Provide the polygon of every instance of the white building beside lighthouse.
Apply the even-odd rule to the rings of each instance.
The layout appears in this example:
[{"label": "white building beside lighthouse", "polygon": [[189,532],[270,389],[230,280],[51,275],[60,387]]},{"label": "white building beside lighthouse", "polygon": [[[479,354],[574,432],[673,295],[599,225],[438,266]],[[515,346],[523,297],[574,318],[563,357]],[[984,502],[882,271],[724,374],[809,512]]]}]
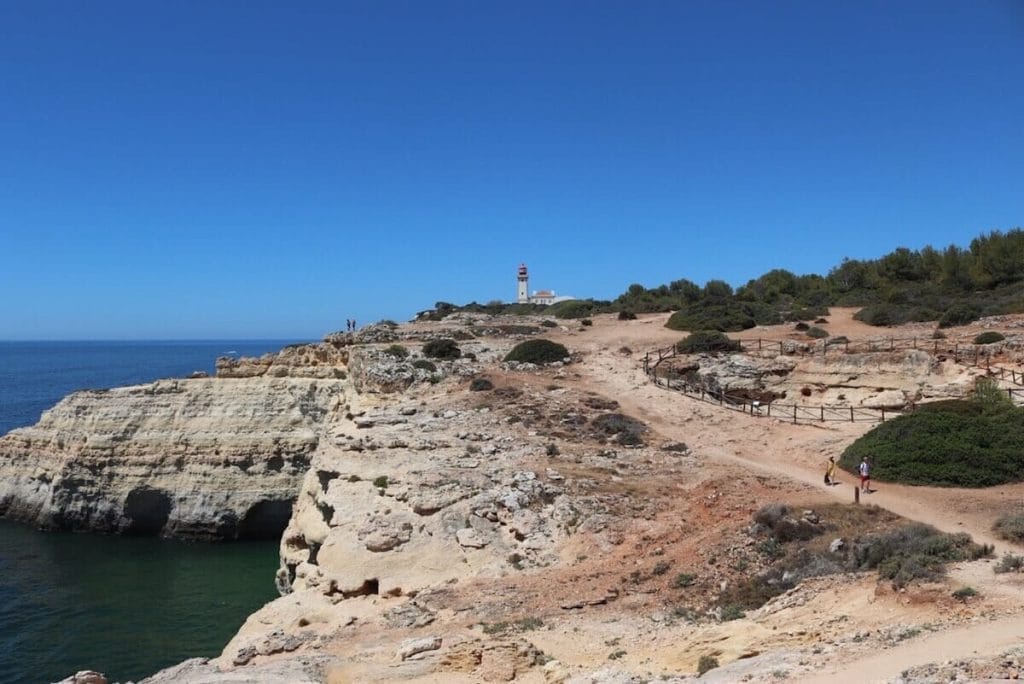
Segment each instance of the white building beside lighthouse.
[{"label": "white building beside lighthouse", "polygon": [[517,277],[517,303],[524,304],[532,304],[549,305],[564,301],[576,299],[575,297],[563,295],[559,296],[552,290],[540,290],[534,291],[533,295],[529,295],[528,272],[526,265],[522,263],[518,266]]}]

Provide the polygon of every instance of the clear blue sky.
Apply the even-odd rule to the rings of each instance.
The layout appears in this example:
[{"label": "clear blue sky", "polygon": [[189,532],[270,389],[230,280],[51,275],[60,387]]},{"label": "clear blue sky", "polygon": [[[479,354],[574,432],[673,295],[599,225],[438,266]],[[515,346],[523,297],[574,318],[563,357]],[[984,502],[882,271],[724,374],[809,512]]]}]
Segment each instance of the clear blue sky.
[{"label": "clear blue sky", "polygon": [[437,301],[512,299],[518,262],[531,267],[531,287],[610,299],[635,282],[650,286],[685,277],[700,283],[719,277],[737,285],[772,268],[823,273],[846,257],[876,257],[898,246],[965,244],[981,232],[1024,225],[1024,6],[1020,0],[573,2],[98,2],[27,0],[0,5],[0,339],[313,338],[344,327],[344,320],[406,319]]}]

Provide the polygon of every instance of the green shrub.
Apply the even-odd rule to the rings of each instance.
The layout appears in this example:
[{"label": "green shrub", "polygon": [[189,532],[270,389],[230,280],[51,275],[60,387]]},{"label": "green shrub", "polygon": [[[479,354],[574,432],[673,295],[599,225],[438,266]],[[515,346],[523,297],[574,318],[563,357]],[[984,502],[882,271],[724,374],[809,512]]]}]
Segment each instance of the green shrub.
[{"label": "green shrub", "polygon": [[641,422],[631,417],[616,413],[607,413],[595,417],[591,422],[591,426],[598,436],[611,437],[618,437],[621,443],[623,435],[634,435],[638,436],[646,431],[647,427]]},{"label": "green shrub", "polygon": [[583,318],[592,315],[599,307],[593,300],[567,300],[551,305],[548,309],[549,313],[560,319],[572,319]]},{"label": "green shrub", "polygon": [[474,378],[470,384],[470,390],[475,392],[492,390],[494,386],[492,381],[486,378]]},{"label": "green shrub", "polygon": [[418,359],[412,362],[412,367],[420,369],[425,370],[432,373],[437,371],[437,366],[432,362],[428,360],[424,359]]},{"label": "green shrub", "polygon": [[593,320],[588,318],[585,318],[580,321],[581,325],[585,327],[588,327],[593,325]]},{"label": "green shrub", "polygon": [[962,602],[966,602],[970,598],[978,595],[978,592],[970,586],[964,586],[952,592],[952,597]]},{"label": "green shrub", "polygon": [[378,488],[383,489],[387,489],[389,482],[388,476],[377,476],[373,481],[373,485]]},{"label": "green shrub", "polygon": [[879,480],[912,484],[963,487],[984,487],[1024,480],[1024,410],[1014,407],[998,391],[993,393],[982,389],[973,399],[940,401],[922,405],[912,412],[882,423],[853,442],[844,452],[839,462],[843,468],[853,472],[863,456],[872,457],[872,477]]},{"label": "green shrub", "polygon": [[794,327],[795,330],[801,332],[805,332],[809,330],[811,326],[805,322],[798,322]]},{"label": "green shrub", "polygon": [[829,333],[823,329],[816,327],[811,327],[806,333],[808,336],[816,339],[820,339],[829,337]]},{"label": "green shrub", "polygon": [[428,357],[438,359],[458,359],[461,355],[461,351],[454,339],[440,339],[429,341],[423,345],[422,350],[423,354]]},{"label": "green shrub", "polygon": [[717,658],[708,654],[706,654],[701,656],[698,662],[698,676],[701,676],[707,672],[720,666]]},{"label": "green shrub", "polygon": [[696,576],[689,573],[678,573],[673,581],[673,586],[677,588],[686,588],[692,586],[696,580]]},{"label": "green shrub", "polygon": [[977,335],[972,342],[977,345],[981,345],[990,344],[1003,341],[1005,338],[1001,333],[994,331],[987,331]]},{"label": "green shrub", "polygon": [[995,565],[993,569],[995,573],[1000,574],[1010,572],[1019,572],[1024,566],[1024,556],[1017,555],[1009,552],[1005,552],[999,563]]},{"label": "green shrub", "polygon": [[742,606],[735,604],[729,604],[721,607],[721,621],[733,621],[745,617],[745,612]]},{"label": "green shrub", "polygon": [[1024,512],[1007,514],[997,519],[992,529],[1002,538],[1013,542],[1024,543]]},{"label": "green shrub", "polygon": [[558,324],[556,322],[549,319],[545,319],[540,322],[540,326],[551,328],[557,327]]},{"label": "green shrub", "polygon": [[938,324],[939,328],[945,328],[957,326],[966,325],[976,320],[981,316],[980,311],[975,305],[964,302],[957,302],[949,307],[943,314],[939,320]]},{"label": "green shrub", "polygon": [[686,354],[731,351],[740,351],[741,347],[740,343],[732,340],[723,333],[715,330],[702,330],[691,334],[675,345],[678,352]]},{"label": "green shrub", "polygon": [[625,310],[620,310],[617,316],[618,320],[622,321],[629,320],[636,320],[637,317],[635,313]]},{"label": "green shrub", "polygon": [[405,359],[409,354],[408,349],[401,345],[393,344],[383,350],[383,354],[399,359]]},{"label": "green shrub", "polygon": [[754,327],[757,323],[749,307],[738,302],[727,300],[715,300],[698,302],[688,305],[672,314],[665,325],[668,329],[686,331],[709,330],[717,330],[721,332],[733,332],[740,331]]},{"label": "green shrub", "polygon": [[570,356],[569,352],[563,345],[544,339],[534,339],[519,343],[507,354],[504,360],[517,362],[530,363],[541,365],[556,362],[563,361]]},{"label": "green shrub", "polygon": [[932,334],[931,338],[938,340],[946,339],[947,335],[940,329],[936,329]]},{"label": "green shrub", "polygon": [[945,573],[945,564],[955,561],[976,559],[991,554],[991,547],[975,544],[966,533],[946,534],[928,525],[914,523],[880,534],[870,536],[854,543],[853,556],[859,569],[877,569],[881,578],[892,580],[894,586],[901,587],[916,579],[937,579]]}]

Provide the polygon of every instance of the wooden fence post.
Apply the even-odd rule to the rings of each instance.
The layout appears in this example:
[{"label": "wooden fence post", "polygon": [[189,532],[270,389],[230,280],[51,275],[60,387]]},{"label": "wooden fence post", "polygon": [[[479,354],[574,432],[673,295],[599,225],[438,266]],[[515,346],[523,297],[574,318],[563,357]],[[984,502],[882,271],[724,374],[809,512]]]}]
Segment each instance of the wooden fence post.
[{"label": "wooden fence post", "polygon": [[823,404],[820,408],[821,414],[821,419],[820,417],[821,422],[824,422],[824,408]]},{"label": "wooden fence post", "polygon": [[854,415],[854,410],[852,406],[850,408],[850,413],[851,423],[854,422],[855,422]]},{"label": "wooden fence post", "polygon": [[797,405],[793,404],[793,424],[797,424]]}]

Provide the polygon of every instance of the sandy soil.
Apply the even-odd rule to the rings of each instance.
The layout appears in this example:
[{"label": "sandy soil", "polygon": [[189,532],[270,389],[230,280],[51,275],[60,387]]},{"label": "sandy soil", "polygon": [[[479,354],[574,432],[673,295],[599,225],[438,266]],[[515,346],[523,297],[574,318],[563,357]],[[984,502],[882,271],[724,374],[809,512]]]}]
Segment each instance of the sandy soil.
[{"label": "sandy soil", "polygon": [[[676,343],[683,335],[663,328],[667,315],[646,315],[625,323],[610,316],[595,317],[593,326],[551,336],[585,355],[585,362],[573,368],[575,375],[561,382],[581,390],[616,398],[625,413],[644,420],[665,440],[685,441],[702,459],[701,473],[679,473],[680,484],[700,480],[709,488],[705,494],[745,498],[744,511],[757,509],[768,496],[781,496],[800,501],[854,501],[853,476],[845,475],[840,486],[826,488],[820,483],[827,456],[836,455],[873,425],[862,423],[831,423],[820,425],[794,425],[774,419],[735,413],[651,385],[641,370],[644,352]],[[818,672],[799,676],[782,664],[776,676],[807,681],[885,681],[916,664],[979,653],[994,653],[1024,635],[1024,616],[1006,615],[1010,607],[1024,605],[1024,592],[1017,576],[993,574],[990,560],[958,566],[951,574],[950,584],[971,585],[991,603],[962,616],[967,622],[916,638],[907,638],[873,654],[858,654],[854,648],[837,658],[823,657],[811,667]],[[845,614],[858,624],[882,626],[907,620],[900,597],[884,596],[875,600],[871,578],[865,580],[864,595],[873,599],[850,605],[818,605],[808,616],[788,612],[786,633],[800,632],[804,635],[778,639],[779,624],[771,624],[771,619],[726,623],[695,638],[674,630],[663,630],[676,643],[675,656],[667,657],[660,639],[627,648],[630,660],[646,661],[653,673],[691,669],[700,649],[717,641],[716,651],[727,654],[726,642],[735,641],[758,653],[827,640],[844,631],[822,629],[829,615]],[[998,555],[1013,548],[990,532],[995,519],[1022,502],[1024,483],[979,490],[902,486],[879,482],[874,493],[864,495],[864,501],[948,532],[968,532],[976,541],[994,544]],[[877,329],[852,320],[854,309],[833,309],[825,328],[833,335],[845,335],[852,341],[895,337],[931,337],[931,325],[914,325],[896,329]],[[774,339],[796,338],[791,325],[746,330],[740,337]],[[969,342],[981,328],[977,325],[951,331],[949,341]],[[748,483],[753,476],[768,484],[768,491],[737,492],[733,483]],[[912,621],[949,617],[947,607],[932,605],[924,618],[909,615]],[[839,587],[838,596],[852,596],[849,587]],[[741,676],[736,669],[719,676]],[[1020,368],[1012,359],[1000,363]],[[651,529],[652,539],[665,533]],[[823,604],[820,591],[816,603]]]}]

